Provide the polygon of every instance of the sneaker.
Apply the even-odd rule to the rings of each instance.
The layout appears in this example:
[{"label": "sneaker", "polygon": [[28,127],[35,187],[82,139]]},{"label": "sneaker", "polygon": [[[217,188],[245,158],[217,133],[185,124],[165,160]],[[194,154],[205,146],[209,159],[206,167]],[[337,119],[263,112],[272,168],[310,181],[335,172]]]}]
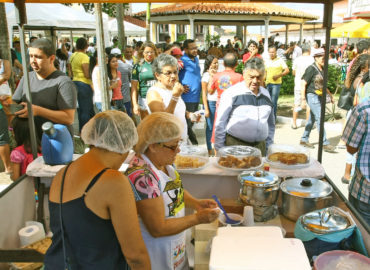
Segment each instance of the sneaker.
[{"label": "sneaker", "polygon": [[308,148],[315,148],[314,145],[308,142],[302,141],[300,141],[300,145]]},{"label": "sneaker", "polygon": [[349,184],[350,180],[345,178],[344,175],[341,179],[341,182],[345,184]]},{"label": "sneaker", "polygon": [[334,153],[336,148],[334,147],[336,146],[329,145],[325,145],[324,144],[323,149],[325,152]]}]

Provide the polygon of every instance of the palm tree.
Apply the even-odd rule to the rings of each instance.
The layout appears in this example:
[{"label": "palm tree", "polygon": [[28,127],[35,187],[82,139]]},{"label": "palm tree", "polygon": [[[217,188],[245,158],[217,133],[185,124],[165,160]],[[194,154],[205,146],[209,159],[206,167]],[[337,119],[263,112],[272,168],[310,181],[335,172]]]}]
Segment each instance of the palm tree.
[{"label": "palm tree", "polygon": [[117,28],[118,32],[119,48],[122,49],[124,48],[126,44],[125,40],[124,23],[124,12],[125,14],[124,8],[124,4],[120,3],[117,3],[116,6],[116,12]]},{"label": "palm tree", "polygon": [[150,35],[150,13],[151,3],[147,3],[146,21],[146,41],[150,41],[151,40]]}]

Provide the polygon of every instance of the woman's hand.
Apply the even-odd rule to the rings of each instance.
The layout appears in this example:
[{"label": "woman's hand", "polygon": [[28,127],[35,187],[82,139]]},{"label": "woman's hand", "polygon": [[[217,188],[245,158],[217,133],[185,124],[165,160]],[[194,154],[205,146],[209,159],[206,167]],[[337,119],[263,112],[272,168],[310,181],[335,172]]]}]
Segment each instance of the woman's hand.
[{"label": "woman's hand", "polygon": [[197,211],[208,208],[215,208],[217,207],[217,203],[214,200],[210,199],[198,199],[196,203],[195,208]]},{"label": "woman's hand", "polygon": [[180,84],[182,83],[176,82],[173,88],[172,92],[172,96],[176,97],[180,97],[183,92],[184,92],[184,87]]},{"label": "woman's hand", "polygon": [[197,212],[196,215],[197,218],[200,224],[213,222],[215,220],[218,218],[220,212],[218,209],[214,209],[206,208],[208,209],[203,209]]},{"label": "woman's hand", "polygon": [[138,105],[139,104],[133,104],[133,113],[136,115],[140,116],[140,109]]},{"label": "woman's hand", "polygon": [[204,114],[206,118],[209,118],[210,114],[210,113],[209,109],[205,109]]}]

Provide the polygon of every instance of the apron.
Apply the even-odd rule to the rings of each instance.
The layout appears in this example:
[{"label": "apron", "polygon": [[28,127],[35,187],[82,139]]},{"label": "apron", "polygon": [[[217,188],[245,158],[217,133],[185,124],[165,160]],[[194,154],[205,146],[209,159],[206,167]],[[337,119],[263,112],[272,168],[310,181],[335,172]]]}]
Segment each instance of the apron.
[{"label": "apron", "polygon": [[[185,231],[175,235],[155,238],[151,236],[139,216],[139,221],[144,242],[145,242],[151,261],[151,266],[153,270],[168,270],[189,269],[188,261],[185,249]],[[163,199],[166,218],[177,218],[185,216],[184,191],[180,177],[177,171],[171,166],[166,166],[169,176],[157,169],[145,155],[141,157],[148,163],[159,179],[159,187],[161,191],[161,195]]]}]

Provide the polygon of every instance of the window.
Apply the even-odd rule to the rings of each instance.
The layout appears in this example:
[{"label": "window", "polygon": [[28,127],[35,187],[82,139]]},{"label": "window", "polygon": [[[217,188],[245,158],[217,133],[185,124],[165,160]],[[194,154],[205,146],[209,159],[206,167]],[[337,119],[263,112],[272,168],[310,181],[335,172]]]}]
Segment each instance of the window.
[{"label": "window", "polygon": [[158,24],[157,28],[158,32],[157,30],[158,36],[158,42],[165,42],[165,36],[169,35],[169,25],[167,24]]}]

